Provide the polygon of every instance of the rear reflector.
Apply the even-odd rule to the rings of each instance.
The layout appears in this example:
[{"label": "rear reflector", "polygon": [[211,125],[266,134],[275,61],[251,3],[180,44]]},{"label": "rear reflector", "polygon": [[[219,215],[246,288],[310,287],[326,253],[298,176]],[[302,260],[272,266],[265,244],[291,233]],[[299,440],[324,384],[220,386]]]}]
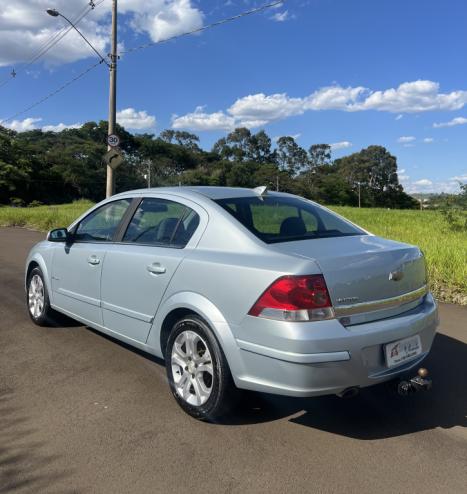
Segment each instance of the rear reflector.
[{"label": "rear reflector", "polygon": [[331,319],[335,317],[328,291],[323,275],[308,275],[304,276],[285,276],[278,279],[264,292],[250,310],[249,315],[279,320],[296,321],[311,321],[316,320]]}]

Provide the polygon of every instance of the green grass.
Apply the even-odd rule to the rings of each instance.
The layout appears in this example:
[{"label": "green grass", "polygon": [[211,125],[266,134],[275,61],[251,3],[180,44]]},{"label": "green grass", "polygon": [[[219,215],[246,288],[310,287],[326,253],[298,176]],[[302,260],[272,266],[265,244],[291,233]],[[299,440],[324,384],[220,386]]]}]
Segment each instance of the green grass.
[{"label": "green grass", "polygon": [[[467,305],[467,233],[450,231],[440,212],[435,211],[395,210],[355,208],[349,207],[332,207],[333,210],[371,232],[380,236],[416,245],[422,249],[426,256],[431,287],[439,299]],[[57,206],[43,206],[32,208],[22,208],[0,207],[0,226],[20,226],[45,231],[54,228],[68,225],[91,206],[91,202],[82,200],[69,204]]]},{"label": "green grass", "polygon": [[92,206],[92,202],[85,200],[80,200],[69,204],[26,208],[6,207],[0,207],[0,226],[11,226],[24,227],[44,231],[59,227],[65,227],[69,225],[80,215]]},{"label": "green grass", "polygon": [[430,286],[440,300],[459,303],[467,306],[467,234],[463,232],[454,232],[450,230],[441,213],[437,211],[397,210],[375,209],[344,207],[331,207],[334,211],[378,236],[400,241],[419,246],[425,254],[429,274]]}]

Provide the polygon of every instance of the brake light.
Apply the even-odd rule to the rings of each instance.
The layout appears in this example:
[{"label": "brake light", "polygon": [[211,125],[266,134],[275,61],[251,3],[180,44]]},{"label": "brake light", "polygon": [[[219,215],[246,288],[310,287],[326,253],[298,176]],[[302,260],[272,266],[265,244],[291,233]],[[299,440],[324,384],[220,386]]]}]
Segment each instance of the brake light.
[{"label": "brake light", "polygon": [[249,315],[279,320],[296,321],[308,321],[329,319],[334,318],[334,313],[325,280],[323,275],[308,275],[304,276],[285,276],[278,279],[262,294],[250,310]]}]

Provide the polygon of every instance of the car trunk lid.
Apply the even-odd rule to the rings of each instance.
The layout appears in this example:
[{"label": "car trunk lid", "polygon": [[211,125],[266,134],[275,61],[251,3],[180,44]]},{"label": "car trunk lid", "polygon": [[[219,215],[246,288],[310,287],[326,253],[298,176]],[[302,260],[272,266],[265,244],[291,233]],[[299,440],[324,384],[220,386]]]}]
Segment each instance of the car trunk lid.
[{"label": "car trunk lid", "polygon": [[419,303],[426,292],[426,274],[424,258],[420,250],[416,247],[370,235],[353,236],[315,239],[275,244],[274,247],[284,253],[305,257],[316,261],[322,270],[336,314],[346,326],[393,316],[411,309]]}]

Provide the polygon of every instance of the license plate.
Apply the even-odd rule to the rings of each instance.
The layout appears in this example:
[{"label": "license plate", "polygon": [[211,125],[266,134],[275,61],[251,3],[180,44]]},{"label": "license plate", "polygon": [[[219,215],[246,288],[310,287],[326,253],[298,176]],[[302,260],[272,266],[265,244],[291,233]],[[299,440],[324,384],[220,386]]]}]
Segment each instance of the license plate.
[{"label": "license plate", "polygon": [[385,351],[387,366],[392,367],[403,363],[421,354],[422,350],[421,340],[419,334],[411,337],[390,343],[385,346]]}]

